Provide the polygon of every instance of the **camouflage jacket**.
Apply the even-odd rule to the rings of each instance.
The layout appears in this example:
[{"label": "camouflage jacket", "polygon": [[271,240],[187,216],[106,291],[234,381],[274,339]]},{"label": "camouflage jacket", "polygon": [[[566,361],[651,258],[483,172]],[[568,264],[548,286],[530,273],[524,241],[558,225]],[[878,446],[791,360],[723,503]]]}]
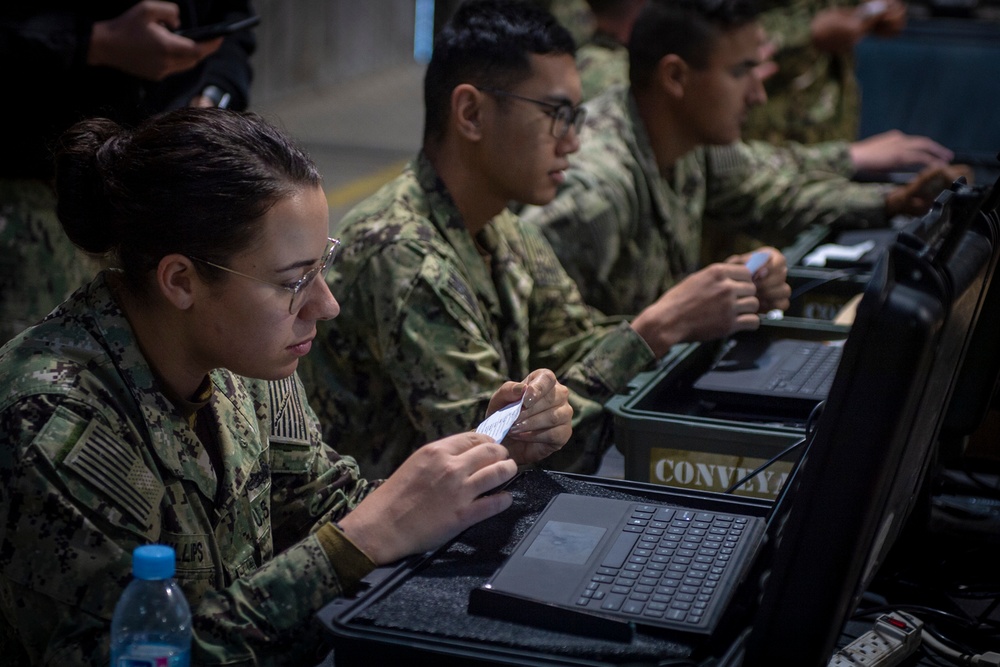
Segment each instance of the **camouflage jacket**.
[{"label": "camouflage jacket", "polygon": [[329,281],[343,309],[338,318],[320,323],[317,343],[299,368],[313,406],[338,434],[338,449],[357,458],[364,474],[382,476],[397,467],[417,446],[446,435],[475,428],[484,416],[490,398],[505,380],[522,380],[532,369],[550,368],[571,391],[574,433],[568,445],[543,462],[544,466],[593,473],[610,441],[610,421],[603,413],[603,403],[654,358],[646,343],[623,321],[597,323],[537,229],[523,225],[509,210],[499,214],[474,240],[428,159],[421,154],[402,174],[348,214],[342,229],[343,252]]},{"label": "camouflage jacket", "polygon": [[774,57],[779,71],[764,83],[769,97],[767,104],[752,109],[744,130],[744,138],[776,142],[791,141],[811,143],[839,140],[852,141],[857,138],[860,102],[853,53],[823,53],[812,45],[811,21],[819,11],[836,6],[853,6],[859,4],[856,0],[767,0],[759,19],[777,50]]},{"label": "camouflage jacket", "polygon": [[[628,70],[629,62],[627,49],[612,38],[601,33],[595,33],[591,40],[582,45],[576,52],[576,63],[580,76],[584,102],[588,101],[615,86],[627,86],[629,82]],[[771,136],[758,136],[753,132],[744,132],[744,139],[764,139],[770,143],[779,143],[783,147],[776,150],[774,146],[756,145],[758,151],[776,151],[785,159],[795,161],[803,168],[829,170],[849,178],[855,174],[855,169],[849,153],[850,143],[846,140],[834,140],[804,144],[796,141],[786,140],[782,134],[776,139]],[[750,112],[753,118],[758,117],[759,106]]]},{"label": "camouflage jacket", "polygon": [[584,101],[594,98],[613,86],[627,84],[629,80],[629,59],[627,47],[605,33],[595,32],[590,39],[579,46],[575,56],[576,64],[580,77]]},{"label": "camouflage jacket", "polygon": [[[360,477],[354,461],[340,457],[320,440],[318,425],[296,376],[275,383],[246,379],[221,370],[212,371],[210,397],[189,419],[162,393],[102,275],[81,289],[47,319],[9,342],[0,352],[0,602],[9,632],[13,628],[32,664],[108,665],[110,623],[115,604],[131,577],[131,552],[136,545],[155,542],[173,546],[177,557],[176,577],[193,611],[195,635],[191,664],[308,664],[319,643],[309,624],[315,612],[366,573],[362,555],[329,523],[356,505],[374,487]],[[192,425],[193,419],[206,420],[196,431],[210,431],[217,446],[216,466]],[[331,566],[330,553],[349,555],[346,561]]]},{"label": "camouflage jacket", "polygon": [[735,243],[738,233],[779,248],[793,241],[797,233],[811,224],[839,224],[857,226],[885,224],[884,197],[882,186],[855,183],[822,167],[822,160],[766,144],[746,143],[696,149],[679,160],[670,175],[661,175],[633,98],[624,87],[616,87],[588,103],[587,121],[581,135],[581,147],[556,198],[545,207],[528,207],[520,212],[525,221],[540,225],[566,270],[576,280],[587,303],[606,314],[631,315],[646,307],[681,277],[710,261],[720,261],[731,252],[747,250]]}]

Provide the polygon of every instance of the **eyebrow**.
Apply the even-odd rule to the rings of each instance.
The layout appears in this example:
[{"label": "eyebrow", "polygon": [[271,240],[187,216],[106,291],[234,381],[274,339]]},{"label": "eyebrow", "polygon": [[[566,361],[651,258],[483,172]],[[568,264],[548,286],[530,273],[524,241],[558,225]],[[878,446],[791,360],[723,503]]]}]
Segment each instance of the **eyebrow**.
[{"label": "eyebrow", "polygon": [[283,273],[295,269],[309,267],[316,264],[321,258],[317,258],[315,259],[298,261],[283,267],[276,269],[274,273]]},{"label": "eyebrow", "polygon": [[548,101],[552,101],[552,103],[558,106],[566,106],[575,107],[580,105],[578,104],[574,104],[571,99],[566,96],[562,95],[547,95],[544,99]]}]

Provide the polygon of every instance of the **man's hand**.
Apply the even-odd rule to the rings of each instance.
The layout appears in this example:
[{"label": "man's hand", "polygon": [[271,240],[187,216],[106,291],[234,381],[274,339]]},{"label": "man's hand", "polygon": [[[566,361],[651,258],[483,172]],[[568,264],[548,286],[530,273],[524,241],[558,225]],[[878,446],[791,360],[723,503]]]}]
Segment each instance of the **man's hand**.
[{"label": "man's hand", "polygon": [[812,44],[820,51],[832,53],[846,53],[851,51],[862,38],[871,33],[881,36],[889,36],[897,34],[906,24],[906,5],[898,0],[870,0],[856,7],[831,7],[820,11],[815,14],[810,24]]},{"label": "man's hand", "polygon": [[218,49],[222,44],[222,37],[200,43],[174,34],[171,29],[180,26],[179,9],[176,4],[157,0],[143,0],[116,18],[94,23],[87,61],[88,65],[110,67],[146,80],[159,81],[173,74],[189,70]]},{"label": "man's hand", "polygon": [[522,382],[506,382],[491,398],[487,411],[487,416],[506,406],[524,398],[520,414],[504,441],[514,461],[521,465],[534,463],[559,450],[568,440],[572,432],[572,420],[573,410],[568,401],[569,390],[557,380],[553,372],[547,369],[538,369],[529,374]]},{"label": "man's hand", "polygon": [[904,134],[898,130],[891,130],[851,143],[849,152],[856,171],[886,171],[900,168],[911,167],[946,166],[955,157],[952,151],[928,137]]},{"label": "man's hand", "polygon": [[965,165],[949,165],[942,167],[930,167],[923,170],[910,182],[892,189],[886,195],[886,215],[891,218],[896,215],[921,215],[927,212],[936,197],[959,177],[964,176],[968,182],[972,183],[973,175],[971,168]]},{"label": "man's hand", "polygon": [[760,306],[750,272],[745,266],[733,263],[715,263],[689,276],[662,295],[659,299],[636,316],[631,326],[646,342],[658,358],[666,354],[672,345],[682,342],[711,340],[727,336],[737,331],[756,329],[761,324],[757,313]]},{"label": "man's hand", "polygon": [[871,33],[880,37],[891,37],[900,33],[906,25],[907,17],[907,5],[900,0],[871,0],[859,6],[860,10],[877,2],[881,3],[875,8],[882,11],[871,11],[873,22],[869,29]]},{"label": "man's hand", "polygon": [[[762,247],[757,251],[767,251],[769,256],[765,264],[752,274],[753,281],[756,286],[756,295],[759,302],[759,313],[766,313],[772,310],[786,310],[790,305],[791,289],[787,282],[787,262],[785,256],[778,250],[772,247]],[[727,263],[745,265],[755,251],[748,253],[732,256],[726,259]]]}]

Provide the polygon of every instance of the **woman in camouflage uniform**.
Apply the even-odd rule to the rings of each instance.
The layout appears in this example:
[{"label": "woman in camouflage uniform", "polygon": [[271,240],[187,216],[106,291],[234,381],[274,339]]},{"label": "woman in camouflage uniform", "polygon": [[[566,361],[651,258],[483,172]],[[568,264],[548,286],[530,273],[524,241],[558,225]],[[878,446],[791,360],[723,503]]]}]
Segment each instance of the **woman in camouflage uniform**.
[{"label": "woman in camouflage uniform", "polygon": [[175,547],[179,581],[194,612],[193,664],[310,664],[319,645],[308,622],[322,605],[352,587],[375,566],[438,546],[468,526],[510,506],[510,494],[482,495],[514,475],[517,466],[557,449],[570,437],[568,394],[549,371],[536,372],[528,383],[507,383],[494,395],[492,410],[525,396],[521,421],[540,432],[536,446],[510,451],[487,436],[466,432],[421,447],[390,479],[376,483],[360,478],[354,459],[341,457],[323,441],[294,369],[310,348],[317,320],[335,317],[340,308],[323,279],[339,244],[328,237],[328,209],[316,167],[278,131],[254,115],[227,111],[185,109],[153,119],[131,132],[101,118],[78,124],[64,136],[58,160],[59,216],[70,239],[87,251],[106,254],[114,269],[101,273],[44,320],[0,349],[0,618],[9,643],[3,657],[35,664],[108,664],[108,631],[114,605],[130,578],[130,554],[136,545],[155,542]]}]

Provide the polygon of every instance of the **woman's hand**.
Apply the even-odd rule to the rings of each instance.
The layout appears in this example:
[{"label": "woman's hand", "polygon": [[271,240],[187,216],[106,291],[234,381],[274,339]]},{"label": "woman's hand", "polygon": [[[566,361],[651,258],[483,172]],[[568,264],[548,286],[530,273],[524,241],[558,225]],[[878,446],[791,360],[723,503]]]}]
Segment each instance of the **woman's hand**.
[{"label": "woman's hand", "polygon": [[389,563],[411,554],[420,553],[436,548],[472,525],[501,512],[512,504],[512,496],[506,492],[484,495],[512,478],[518,471],[505,446],[496,443],[487,435],[469,432],[455,435],[427,444],[417,450],[386,480],[338,523],[349,539],[378,565]]}]

